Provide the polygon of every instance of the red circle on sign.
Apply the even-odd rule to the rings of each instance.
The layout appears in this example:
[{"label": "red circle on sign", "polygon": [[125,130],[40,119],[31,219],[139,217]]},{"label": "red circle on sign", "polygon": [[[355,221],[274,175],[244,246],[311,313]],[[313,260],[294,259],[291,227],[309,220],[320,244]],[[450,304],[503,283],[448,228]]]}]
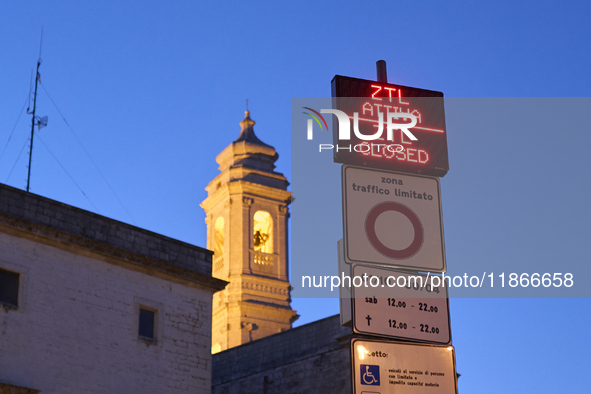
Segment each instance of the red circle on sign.
[{"label": "red circle on sign", "polygon": [[[422,226],[420,221],[416,214],[409,208],[401,204],[394,202],[384,202],[371,209],[366,218],[365,227],[367,236],[372,246],[379,252],[387,257],[398,259],[405,259],[411,257],[419,251],[422,245],[424,236]],[[399,250],[389,248],[378,239],[375,229],[376,221],[381,214],[388,211],[393,211],[401,213],[409,219],[414,229],[414,237],[411,245],[404,249]]]}]

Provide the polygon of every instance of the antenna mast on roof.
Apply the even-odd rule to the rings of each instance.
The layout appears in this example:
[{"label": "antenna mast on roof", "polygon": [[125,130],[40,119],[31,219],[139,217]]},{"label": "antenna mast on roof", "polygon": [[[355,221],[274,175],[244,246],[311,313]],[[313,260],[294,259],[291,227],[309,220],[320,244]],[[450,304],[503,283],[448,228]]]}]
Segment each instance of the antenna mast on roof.
[{"label": "antenna mast on roof", "polygon": [[39,68],[42,62],[41,58],[42,38],[43,32],[43,28],[42,28],[40,44],[40,48],[39,57],[37,63],[37,67],[35,77],[35,88],[34,93],[33,108],[30,113],[27,109],[27,113],[32,114],[30,145],[28,173],[26,191],[29,192],[30,186],[31,169],[32,159],[33,142],[34,132],[34,128],[36,124],[40,127],[47,125],[47,118],[45,117],[42,119],[37,119],[35,115],[36,109],[36,103],[38,82],[40,82]]}]

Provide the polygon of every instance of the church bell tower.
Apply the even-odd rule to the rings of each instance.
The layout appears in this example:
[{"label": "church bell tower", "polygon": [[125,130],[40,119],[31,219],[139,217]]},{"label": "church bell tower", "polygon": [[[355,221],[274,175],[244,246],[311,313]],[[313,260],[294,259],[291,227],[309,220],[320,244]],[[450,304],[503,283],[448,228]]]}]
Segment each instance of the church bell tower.
[{"label": "church bell tower", "polygon": [[206,187],[209,196],[200,204],[206,213],[207,233],[207,247],[214,251],[213,276],[230,282],[225,289],[214,294],[213,301],[212,336],[212,352],[215,353],[289,329],[298,316],[290,307],[290,285],[288,275],[288,250],[287,225],[289,216],[288,207],[291,201],[291,192],[287,190],[288,182],[283,174],[273,171],[278,155],[273,147],[264,143],[255,135],[253,127],[255,123],[246,110],[244,120],[240,121],[241,131],[239,137],[215,157],[221,171]]}]

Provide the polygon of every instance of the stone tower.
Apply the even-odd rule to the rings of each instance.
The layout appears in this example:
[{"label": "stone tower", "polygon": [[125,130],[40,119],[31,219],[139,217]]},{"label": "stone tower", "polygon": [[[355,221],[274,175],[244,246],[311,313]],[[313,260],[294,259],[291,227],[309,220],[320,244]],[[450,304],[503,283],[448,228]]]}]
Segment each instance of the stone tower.
[{"label": "stone tower", "polygon": [[208,197],[200,205],[206,212],[207,234],[207,247],[214,251],[213,276],[230,282],[226,289],[213,294],[212,352],[215,353],[289,329],[298,316],[290,307],[290,285],[288,275],[288,241],[287,237],[288,207],[291,201],[291,192],[287,191],[288,181],[282,174],[274,171],[278,155],[273,147],[264,143],[255,135],[253,127],[255,123],[246,110],[244,120],[240,121],[241,131],[239,137],[222,151],[216,158],[220,172],[207,186]]}]

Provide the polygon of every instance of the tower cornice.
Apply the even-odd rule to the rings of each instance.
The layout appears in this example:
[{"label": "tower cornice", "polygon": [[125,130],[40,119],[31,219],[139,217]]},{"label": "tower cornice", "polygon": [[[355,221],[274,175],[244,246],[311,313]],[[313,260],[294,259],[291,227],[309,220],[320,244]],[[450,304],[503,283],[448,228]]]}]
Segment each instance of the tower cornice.
[{"label": "tower cornice", "polygon": [[232,200],[232,196],[237,196],[242,195],[257,199],[276,202],[280,202],[287,206],[291,201],[291,191],[276,188],[242,180],[237,180],[230,182],[221,184],[221,186],[210,192],[210,186],[216,182],[211,182],[207,189],[209,193],[208,197],[201,202],[200,206],[207,212],[209,211],[218,204],[226,201],[228,197]]}]

